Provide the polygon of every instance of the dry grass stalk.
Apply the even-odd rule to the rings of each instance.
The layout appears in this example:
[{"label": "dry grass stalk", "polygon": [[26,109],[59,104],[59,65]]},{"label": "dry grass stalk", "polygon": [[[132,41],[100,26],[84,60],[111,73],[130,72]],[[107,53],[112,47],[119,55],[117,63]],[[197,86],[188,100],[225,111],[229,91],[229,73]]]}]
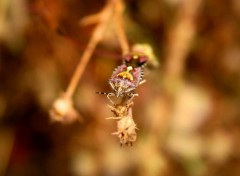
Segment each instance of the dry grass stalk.
[{"label": "dry grass stalk", "polygon": [[[69,116],[74,116],[77,114],[75,113],[68,113],[71,112],[75,112],[72,102],[72,97],[75,91],[89,60],[93,53],[97,45],[101,40],[108,25],[108,24],[111,20],[114,12],[115,12],[116,2],[121,2],[119,1],[108,1],[108,2],[101,12],[98,14],[87,17],[82,20],[82,24],[84,25],[92,23],[98,23],[96,27],[93,32],[92,36],[88,43],[86,48],[74,73],[68,86],[66,91],[63,96],[60,97],[54,101],[52,109],[50,111],[50,116],[53,121],[57,121],[64,122],[66,121],[66,115]],[[74,117],[70,118],[73,119],[77,119]],[[70,111],[66,111],[67,108]],[[63,103],[58,103],[60,102],[65,102]],[[61,98],[64,97],[64,99]],[[61,104],[61,106],[58,105]]]}]

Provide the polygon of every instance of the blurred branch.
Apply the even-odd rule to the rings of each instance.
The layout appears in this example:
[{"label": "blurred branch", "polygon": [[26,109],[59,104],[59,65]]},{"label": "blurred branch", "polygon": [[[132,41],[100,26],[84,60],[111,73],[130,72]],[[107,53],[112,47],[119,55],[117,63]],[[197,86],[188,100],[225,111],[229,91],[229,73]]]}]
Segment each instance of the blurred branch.
[{"label": "blurred branch", "polygon": [[99,20],[98,18],[99,22],[94,30],[91,38],[85,50],[75,71],[67,88],[66,93],[66,97],[72,97],[73,94],[84,71],[89,60],[92,55],[92,54],[98,43],[99,43],[103,36],[105,30],[110,20],[112,15],[112,11],[114,3],[112,1],[108,1],[108,3],[107,4],[99,15],[100,19]]},{"label": "blurred branch", "polygon": [[73,94],[83,73],[88,62],[91,56],[97,45],[103,37],[104,31],[105,33],[106,28],[112,17],[113,13],[114,13],[115,20],[117,29],[118,39],[120,43],[122,50],[124,54],[129,52],[129,48],[125,34],[123,30],[122,17],[122,13],[124,8],[123,4],[121,0],[117,0],[119,1],[108,1],[108,2],[102,11],[98,14],[87,17],[82,20],[82,24],[86,24],[98,22],[98,24],[93,32],[92,36],[82,56],[74,74],[67,88],[66,92],[66,96],[70,98]]},{"label": "blurred branch", "polygon": [[129,53],[129,44],[128,44],[126,35],[124,31],[123,20],[122,18],[123,16],[124,5],[122,1],[120,0],[119,0],[117,4],[116,5],[115,14],[114,18],[115,17],[116,30],[118,39],[122,50],[122,54],[124,55],[128,53]]},{"label": "blurred branch", "polygon": [[77,117],[75,109],[73,108],[72,97],[75,91],[85,69],[97,45],[102,39],[105,31],[112,19],[114,16],[116,26],[117,34],[123,54],[129,52],[129,48],[125,34],[123,28],[122,19],[122,15],[124,8],[124,6],[121,0],[113,1],[109,0],[106,5],[100,13],[89,16],[82,19],[80,23],[83,25],[87,25],[97,23],[96,29],[95,28],[87,46],[83,53],[83,54],[71,79],[66,91],[63,95],[54,101],[52,109],[50,111],[50,115],[53,121],[64,121],[67,119],[71,119],[67,121],[72,122]]},{"label": "blurred branch", "polygon": [[52,107],[49,112],[52,121],[59,121],[64,123],[68,122],[72,122],[76,120],[80,116],[74,108],[73,106],[72,97],[75,91],[89,60],[93,53],[97,45],[103,37],[104,32],[109,23],[112,16],[114,5],[113,1],[108,1],[108,2],[104,8],[99,14],[93,16],[86,17],[82,20],[82,24],[88,24],[94,22],[99,22],[94,30],[89,42],[87,45],[86,49],[84,51],[82,56],[72,77],[65,93],[56,99],[53,103]]},{"label": "blurred branch", "polygon": [[164,80],[167,86],[174,84],[174,87],[176,82],[177,83],[181,82],[181,81],[185,67],[185,62],[188,54],[191,48],[191,45],[195,35],[195,23],[196,17],[199,11],[200,3],[201,5],[201,0],[183,0],[180,5],[179,10],[177,17],[177,21],[175,25],[172,29],[169,34],[169,38],[167,51],[166,62],[165,78]]}]

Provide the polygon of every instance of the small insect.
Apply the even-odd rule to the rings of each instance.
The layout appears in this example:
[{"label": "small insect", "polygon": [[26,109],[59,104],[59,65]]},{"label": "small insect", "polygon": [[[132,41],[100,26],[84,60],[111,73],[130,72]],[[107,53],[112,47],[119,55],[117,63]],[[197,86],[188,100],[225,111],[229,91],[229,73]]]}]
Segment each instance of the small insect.
[{"label": "small insect", "polygon": [[118,67],[117,67],[113,73],[110,79],[109,78],[109,83],[111,87],[114,91],[116,96],[118,97],[128,93],[134,90],[140,83],[142,81],[143,73],[142,69],[140,67],[136,68],[131,67],[133,66],[122,65]]},{"label": "small insect", "polygon": [[138,95],[137,93],[134,93],[134,91],[137,87],[139,85],[145,82],[145,80],[143,80],[143,71],[141,67],[139,67],[133,68],[132,66],[128,66],[124,64],[122,65],[117,67],[114,71],[111,77],[108,82],[109,82],[110,85],[114,92],[110,93],[101,92],[97,92],[97,93],[102,94],[106,94],[109,100],[114,104],[112,100],[111,101],[110,96],[117,96],[115,97],[126,96],[132,98],[135,96],[139,96]]},{"label": "small insect", "polygon": [[140,52],[133,52],[128,54],[127,54],[123,56],[123,64],[127,65],[128,66],[132,66],[134,68],[140,67],[144,67],[147,63],[147,62],[149,59],[146,55]]}]

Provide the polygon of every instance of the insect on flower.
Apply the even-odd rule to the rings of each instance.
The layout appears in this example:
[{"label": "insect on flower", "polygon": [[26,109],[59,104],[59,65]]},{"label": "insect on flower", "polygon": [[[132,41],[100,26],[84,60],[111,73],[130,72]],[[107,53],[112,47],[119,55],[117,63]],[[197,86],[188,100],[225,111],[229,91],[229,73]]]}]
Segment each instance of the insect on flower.
[{"label": "insect on flower", "polygon": [[135,89],[140,83],[142,81],[143,73],[141,68],[133,68],[132,66],[122,65],[118,67],[117,67],[113,73],[110,79],[109,78],[109,83],[112,89],[114,90],[115,94],[117,97],[125,95],[129,93]]},{"label": "insect on flower", "polygon": [[109,78],[109,83],[114,92],[110,93],[100,92],[97,93],[102,94],[106,94],[109,100],[114,104],[112,100],[111,101],[110,96],[117,96],[115,97],[126,96],[132,98],[135,96],[138,96],[138,94],[134,93],[134,91],[138,85],[139,85],[145,82],[145,80],[143,80],[143,71],[141,67],[137,67],[135,68],[131,66],[128,66],[124,64],[122,65],[117,67],[114,71],[110,79]]}]

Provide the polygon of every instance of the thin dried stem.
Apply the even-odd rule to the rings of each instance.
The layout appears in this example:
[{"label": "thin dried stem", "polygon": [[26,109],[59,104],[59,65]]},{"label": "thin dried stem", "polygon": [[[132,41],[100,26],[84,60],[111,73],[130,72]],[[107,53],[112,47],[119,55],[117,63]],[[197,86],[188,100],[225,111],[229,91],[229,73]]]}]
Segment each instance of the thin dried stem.
[{"label": "thin dried stem", "polygon": [[124,55],[128,53],[129,53],[129,46],[126,35],[124,30],[123,23],[123,17],[122,19],[124,9],[124,5],[122,1],[123,0],[118,0],[116,5],[115,14],[114,18],[115,18],[116,31],[117,35],[120,45],[120,46],[122,50],[122,54]]},{"label": "thin dried stem", "polygon": [[116,30],[119,42],[122,49],[122,53],[125,54],[129,52],[129,47],[123,27],[122,19],[122,15],[124,8],[123,2],[120,0],[116,1],[108,1],[108,3],[101,13],[95,16],[99,16],[99,23],[96,27],[90,40],[84,52],[73,76],[72,77],[68,87],[67,88],[66,93],[66,97],[71,98],[85,69],[88,62],[91,56],[97,45],[100,41],[102,39],[103,35],[108,23],[112,17],[112,13],[114,13],[115,20],[116,24]]},{"label": "thin dried stem", "polygon": [[66,97],[71,98],[85,69],[87,64],[88,63],[91,56],[97,45],[103,37],[104,32],[106,29],[107,25],[111,18],[112,14],[113,5],[114,5],[111,0],[109,2],[103,10],[99,16],[102,18],[100,19],[99,20],[99,24],[98,24],[93,32],[93,34],[82,56],[74,74],[72,77],[68,87],[67,88],[66,93]]}]

